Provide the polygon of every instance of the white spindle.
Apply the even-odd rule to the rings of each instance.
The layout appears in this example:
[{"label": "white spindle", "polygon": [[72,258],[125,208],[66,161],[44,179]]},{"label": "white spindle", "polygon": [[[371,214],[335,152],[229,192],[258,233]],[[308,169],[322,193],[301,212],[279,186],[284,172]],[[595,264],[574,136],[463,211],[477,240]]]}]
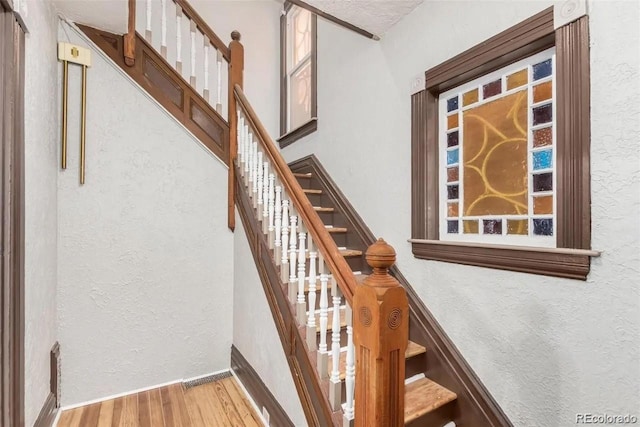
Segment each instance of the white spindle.
[{"label": "white spindle", "polygon": [[274,258],[276,265],[280,264],[281,241],[282,235],[281,236],[282,220],[282,186],[276,186],[275,191],[275,206],[274,229]]},{"label": "white spindle", "polygon": [[268,240],[269,248],[273,250],[273,246],[274,238],[273,240],[274,228],[274,222],[275,200],[275,178],[274,174],[270,174],[269,178],[268,201]]},{"label": "white spindle", "polygon": [[344,418],[347,420],[354,420],[354,399],[355,377],[355,349],[353,339],[353,316],[351,307],[347,306],[346,312],[347,330],[347,344],[346,367],[345,378],[346,400],[344,408]]},{"label": "white spindle", "polygon": [[196,88],[196,34],[197,26],[195,21],[190,21],[190,28],[191,48],[190,52],[191,56],[191,66],[190,83],[193,88]]},{"label": "white spindle", "polygon": [[289,201],[285,199],[282,203],[282,242],[281,265],[280,269],[281,271],[281,277],[282,283],[287,283],[288,265],[288,251],[287,253],[289,242],[289,229],[288,225],[289,217]]},{"label": "white spindle", "polygon": [[254,209],[257,207],[257,199],[258,199],[257,195],[258,189],[257,187],[258,171],[261,168],[262,164],[259,159],[259,154],[262,154],[262,152],[258,150],[258,144],[256,140],[253,150],[254,162],[252,166],[251,189],[251,194],[252,202]]},{"label": "white spindle", "polygon": [[182,32],[181,28],[182,16],[183,15],[181,7],[178,5],[176,5],[176,69],[179,74],[182,74]]},{"label": "white spindle", "polygon": [[209,88],[209,54],[210,42],[208,37],[204,34],[204,83],[203,96],[208,103],[210,101]]},{"label": "white spindle", "polygon": [[334,410],[339,410],[341,403],[341,385],[339,368],[340,354],[340,307],[341,297],[339,288],[334,277],[332,279],[333,315],[331,340],[332,340],[331,352],[332,362],[332,367],[330,377],[330,402]]},{"label": "white spindle", "polygon": [[316,292],[316,263],[317,253],[314,249],[311,237],[309,237],[309,258],[310,262],[309,267],[308,292],[308,310],[307,335],[307,343],[310,351],[315,351],[317,343],[316,338],[316,301],[317,297]]},{"label": "white spindle", "polygon": [[298,235],[299,239],[298,252],[298,278],[297,313],[298,324],[303,326],[306,322],[306,308],[304,288],[305,288],[306,250],[306,232],[300,231]]},{"label": "white spindle", "polygon": [[244,176],[245,180],[244,182],[246,187],[250,186],[249,185],[251,165],[252,163],[252,148],[251,150],[252,144],[253,136],[251,131],[249,129],[247,136],[247,160],[245,164],[245,172]]},{"label": "white spindle", "polygon": [[167,23],[166,4],[166,0],[161,0],[161,54],[166,60],[167,56]]},{"label": "white spindle", "polygon": [[238,110],[237,113],[238,120],[237,125],[237,138],[238,142],[237,147],[237,155],[239,164],[243,163],[244,136],[243,132],[244,126],[244,118],[241,114],[240,110]]},{"label": "white spindle", "polygon": [[[290,270],[289,283],[290,297],[295,294],[293,291],[296,281],[296,269],[297,265],[296,262],[297,254],[296,250],[297,238],[297,216],[291,214],[290,221],[290,237],[289,241],[290,245],[289,250],[289,264]],[[292,298],[292,303],[294,302],[294,298]]]},{"label": "white spindle", "polygon": [[222,53],[218,49],[217,54],[217,96],[216,111],[222,114],[222,62],[223,58]]},{"label": "white spindle", "polygon": [[146,0],[146,21],[145,38],[151,45],[152,41],[152,0]]},{"label": "white spindle", "polygon": [[[328,287],[329,275],[322,273],[320,276],[320,300],[319,305],[320,309],[319,322],[320,341],[318,346],[317,359],[317,370],[321,379],[323,380],[328,378],[328,357],[329,353],[327,349],[328,311]],[[324,267],[322,259],[319,259],[319,270],[323,271]]]},{"label": "white spindle", "polygon": [[245,126],[243,131],[244,133],[244,138],[245,142],[244,147],[244,157],[243,172],[244,170],[243,176],[246,180],[246,176],[248,172],[249,152],[250,142],[250,136],[249,127],[245,119]]},{"label": "white spindle", "polygon": [[[262,224],[263,234],[266,234],[268,231],[268,210],[269,184],[268,180],[269,174],[269,163],[265,161],[263,167],[264,165],[264,176],[266,181],[263,185],[263,205],[262,216],[261,221],[262,219]],[[258,212],[258,217],[260,220],[260,212]]]},{"label": "white spindle", "polygon": [[263,201],[263,197],[264,175],[264,169],[263,154],[261,150],[257,155],[257,167],[256,171],[257,175],[256,183],[257,203],[253,206],[258,209],[258,213],[260,213],[262,208]]},{"label": "white spindle", "polygon": [[274,179],[273,185],[270,180],[270,183],[268,199],[268,243],[270,248],[273,249],[274,245],[275,218],[275,176]]}]

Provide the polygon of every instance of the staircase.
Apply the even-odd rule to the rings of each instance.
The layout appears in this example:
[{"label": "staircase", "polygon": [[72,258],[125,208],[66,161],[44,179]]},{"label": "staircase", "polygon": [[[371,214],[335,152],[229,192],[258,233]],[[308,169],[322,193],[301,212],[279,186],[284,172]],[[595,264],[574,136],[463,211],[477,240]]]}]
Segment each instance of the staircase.
[{"label": "staircase", "polygon": [[[416,426],[441,426],[453,420],[456,394],[428,378],[427,359],[425,346],[409,340],[405,355],[405,398],[404,419],[405,425]],[[350,227],[343,211],[328,194],[329,188],[325,187],[320,179],[303,164],[293,165],[292,169],[297,180],[327,229],[360,284],[371,274],[371,267],[367,264],[364,252],[366,248],[362,239],[358,238],[356,230]],[[344,318],[347,306],[341,305],[340,343],[347,343],[346,330],[347,324]],[[339,363],[340,380],[344,382],[347,353],[347,347],[341,347]],[[333,356],[328,356],[328,367],[332,366]],[[305,292],[308,296],[309,290],[308,283],[305,287]],[[320,343],[319,329],[316,343]],[[330,367],[325,375],[330,375]]]},{"label": "staircase", "polygon": [[[235,207],[242,220],[289,366],[309,425],[318,426],[473,426],[511,426],[508,420],[396,267],[394,249],[373,235],[313,155],[287,166],[242,90],[244,55],[239,33],[234,32],[228,48],[185,0],[162,2],[162,21],[160,42],[152,36],[150,21],[151,1],[147,2],[147,26],[136,31],[135,0],[129,0],[129,34],[120,36],[81,25],[82,31],[135,81],[229,167],[229,228],[235,228]],[[172,47],[165,22],[174,14],[177,26],[190,29],[190,71],[182,66],[180,31],[174,39],[178,46]],[[200,90],[196,84],[198,60],[204,69]],[[198,33],[204,38],[204,47],[194,44]],[[228,67],[227,79],[222,79],[222,66]],[[215,84],[208,83],[214,73]]]}]

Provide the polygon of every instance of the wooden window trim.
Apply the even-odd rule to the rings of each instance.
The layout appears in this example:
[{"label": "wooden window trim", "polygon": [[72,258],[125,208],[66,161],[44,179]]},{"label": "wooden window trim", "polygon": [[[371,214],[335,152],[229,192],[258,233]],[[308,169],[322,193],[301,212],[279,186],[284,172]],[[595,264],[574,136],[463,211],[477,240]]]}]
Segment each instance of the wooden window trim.
[{"label": "wooden window trim", "polygon": [[[554,30],[553,6],[425,72],[426,89],[412,96],[412,240],[413,253],[416,258],[442,261],[551,276],[585,280],[590,270],[590,260],[596,253],[589,251],[567,251],[566,249],[589,250],[591,246],[590,179],[590,86],[588,16]],[[498,245],[447,245],[439,241],[438,94],[554,46],[556,47],[557,115],[557,250],[551,249],[542,251],[533,248]]]},{"label": "wooden window trim", "polygon": [[281,149],[312,133],[317,130],[317,14],[311,13],[311,119],[295,129],[287,130],[287,108],[288,104],[287,77],[287,14],[295,4],[287,1],[284,6],[285,13],[280,16],[280,110],[280,136],[277,140]]}]

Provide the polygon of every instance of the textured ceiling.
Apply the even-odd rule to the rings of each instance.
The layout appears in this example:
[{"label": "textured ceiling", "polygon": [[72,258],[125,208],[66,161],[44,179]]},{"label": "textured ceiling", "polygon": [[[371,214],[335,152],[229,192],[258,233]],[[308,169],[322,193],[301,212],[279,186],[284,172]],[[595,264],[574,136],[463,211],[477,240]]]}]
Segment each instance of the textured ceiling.
[{"label": "textured ceiling", "polygon": [[306,0],[306,2],[325,12],[372,33],[379,36],[383,34],[403,17],[408,14],[417,6],[423,2],[423,0]]}]

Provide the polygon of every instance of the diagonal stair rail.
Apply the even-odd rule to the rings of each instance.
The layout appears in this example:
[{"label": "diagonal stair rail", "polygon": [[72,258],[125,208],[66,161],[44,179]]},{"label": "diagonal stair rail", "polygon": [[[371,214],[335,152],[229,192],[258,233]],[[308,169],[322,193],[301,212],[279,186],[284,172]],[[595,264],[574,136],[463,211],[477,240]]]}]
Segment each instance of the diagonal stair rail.
[{"label": "diagonal stair rail", "polygon": [[[238,142],[236,169],[251,201],[255,216],[260,221],[276,266],[280,268],[280,278],[295,313],[298,328],[305,328],[307,352],[316,354],[318,377],[328,382],[328,403],[334,413],[342,413],[342,426],[404,426],[404,357],[408,342],[408,305],[405,291],[387,271],[395,261],[395,251],[381,239],[367,250],[367,261],[374,272],[360,284],[317,212],[319,208],[313,206],[239,86],[234,87],[238,121],[235,131]],[[343,321],[346,325],[346,355],[344,367],[341,362],[341,331]],[[330,333],[331,345],[326,342]],[[333,304],[329,307],[329,293]],[[320,282],[318,307],[318,281]]]}]

